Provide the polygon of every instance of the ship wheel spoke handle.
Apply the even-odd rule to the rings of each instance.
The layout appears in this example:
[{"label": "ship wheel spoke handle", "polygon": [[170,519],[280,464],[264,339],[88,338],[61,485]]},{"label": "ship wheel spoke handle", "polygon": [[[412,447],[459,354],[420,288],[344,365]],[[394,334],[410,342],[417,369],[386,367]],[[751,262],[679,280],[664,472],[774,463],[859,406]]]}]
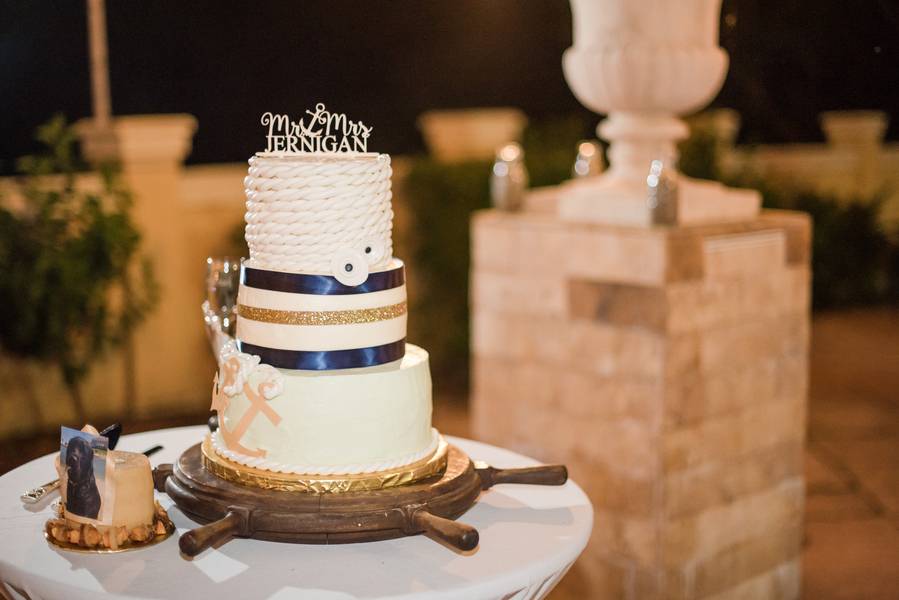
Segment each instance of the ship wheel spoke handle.
[{"label": "ship wheel spoke handle", "polygon": [[563,465],[544,465],[532,467],[503,469],[496,468],[479,461],[474,461],[475,470],[482,482],[482,489],[486,490],[497,484],[517,483],[521,484],[557,486],[566,483],[568,476],[567,468]]},{"label": "ship wheel spoke handle", "polygon": [[153,468],[152,475],[155,491],[164,492],[166,491],[165,485],[167,480],[173,474],[173,466],[170,462],[169,463],[161,464]]},{"label": "ship wheel spoke handle", "polygon": [[179,540],[179,547],[182,553],[189,557],[195,557],[207,549],[229,538],[236,536],[250,536],[249,528],[250,514],[246,508],[231,506],[223,517],[217,520],[196,528],[182,535]]},{"label": "ship wheel spoke handle", "polygon": [[406,529],[408,533],[417,534],[421,533],[446,544],[460,551],[469,551],[475,549],[479,542],[479,532],[473,527],[461,522],[439,516],[432,513],[425,507],[413,505],[405,508],[406,518]]}]

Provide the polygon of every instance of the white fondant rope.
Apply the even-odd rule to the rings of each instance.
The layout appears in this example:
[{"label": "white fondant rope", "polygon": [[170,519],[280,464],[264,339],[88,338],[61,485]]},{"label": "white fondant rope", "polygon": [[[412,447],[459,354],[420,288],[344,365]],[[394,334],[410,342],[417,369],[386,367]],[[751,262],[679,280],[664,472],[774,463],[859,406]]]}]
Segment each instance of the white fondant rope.
[{"label": "white fondant rope", "polygon": [[331,233],[340,231],[346,228],[347,221],[353,222],[360,219],[368,223],[376,221],[387,220],[392,216],[392,211],[373,212],[364,207],[349,207],[341,209],[326,209],[314,214],[307,215],[299,212],[267,210],[264,215],[265,219],[260,221],[258,213],[254,213],[246,226],[252,232],[287,232],[309,234],[320,232]]},{"label": "white fondant rope", "polygon": [[432,428],[432,441],[425,450],[408,455],[395,460],[359,464],[343,465],[332,467],[309,465],[280,463],[262,458],[252,458],[228,449],[222,439],[219,431],[214,432],[211,436],[212,445],[215,452],[227,459],[249,467],[278,473],[320,475],[349,475],[380,472],[402,467],[419,461],[429,456],[435,452],[439,444],[440,436],[436,429]]},{"label": "white fondant rope", "polygon": [[327,157],[312,154],[278,158],[253,156],[245,182],[247,199],[246,238],[250,252],[250,267],[318,273],[330,273],[335,253],[349,249],[361,252],[368,245],[376,243],[385,249],[382,260],[370,266],[377,267],[389,261],[392,254],[392,218],[390,179],[392,173],[387,155],[364,157]]},{"label": "white fondant rope", "polygon": [[319,188],[301,187],[279,190],[260,190],[256,184],[256,179],[245,178],[245,184],[251,184],[245,187],[245,194],[248,201],[268,205],[280,202],[289,202],[286,207],[295,206],[294,210],[306,210],[309,204],[315,203],[325,200],[340,206],[349,205],[360,202],[359,192],[364,191],[370,196],[376,197],[389,195],[389,185],[384,182],[363,187],[347,186],[343,189],[334,189],[334,185]]},{"label": "white fondant rope", "polygon": [[304,232],[302,226],[296,229],[301,231],[294,231],[292,227],[287,226],[267,225],[256,226],[248,225],[246,229],[247,240],[260,244],[268,244],[298,246],[332,246],[331,240],[340,240],[354,237],[354,234],[377,233],[389,233],[390,229],[389,214],[373,222],[370,217],[354,221],[347,219],[341,228],[341,223],[337,223],[332,228],[310,227],[310,229],[320,229],[316,232],[310,231]]}]

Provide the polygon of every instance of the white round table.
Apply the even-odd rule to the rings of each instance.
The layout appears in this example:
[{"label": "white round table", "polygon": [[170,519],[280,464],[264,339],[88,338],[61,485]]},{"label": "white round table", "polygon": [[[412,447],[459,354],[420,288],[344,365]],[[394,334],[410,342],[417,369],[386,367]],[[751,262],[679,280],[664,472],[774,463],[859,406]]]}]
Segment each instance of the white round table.
[{"label": "white round table", "polygon": [[[593,512],[588,498],[572,480],[560,487],[501,484],[482,494],[480,501],[459,520],[478,528],[481,542],[476,550],[463,555],[422,536],[377,542],[332,546],[277,543],[238,538],[187,561],[179,553],[177,535],[196,526],[163,494],[157,494],[179,530],[159,545],[118,554],[90,555],[63,551],[49,545],[43,537],[43,524],[51,515],[56,492],[34,508],[20,503],[19,493],[54,478],[53,454],[30,462],[0,477],[0,580],[11,598],[52,599],[140,598],[155,599],[183,598],[200,599],[310,598],[336,600],[363,598],[444,599],[519,599],[542,598],[554,587],[586,546],[592,528]],[[117,448],[139,452],[157,443],[165,448],[151,459],[153,465],[175,461],[182,451],[201,440],[207,429],[200,426],[161,430],[123,436]],[[536,461],[496,447],[464,439],[447,438],[474,458],[502,468],[532,466]]]}]

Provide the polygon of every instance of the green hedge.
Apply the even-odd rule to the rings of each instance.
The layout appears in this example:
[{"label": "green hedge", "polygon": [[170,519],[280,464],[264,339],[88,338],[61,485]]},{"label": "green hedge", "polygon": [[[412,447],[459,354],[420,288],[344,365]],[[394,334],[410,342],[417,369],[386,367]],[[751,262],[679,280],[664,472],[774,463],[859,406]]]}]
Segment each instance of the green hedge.
[{"label": "green hedge", "polygon": [[[411,279],[418,285],[411,295],[414,299],[410,309],[410,339],[429,350],[434,380],[444,389],[465,390],[468,384],[469,322],[468,302],[469,294],[470,245],[469,226],[471,214],[490,205],[489,183],[492,161],[479,161],[451,164],[440,163],[427,157],[418,157],[413,163],[406,184],[409,206],[412,217],[410,248],[402,250],[416,270]],[[532,187],[557,184],[570,177],[577,142],[587,134],[586,122],[576,118],[564,118],[541,122],[526,129],[522,144]]]},{"label": "green hedge", "polygon": [[416,288],[411,291],[412,303],[410,307],[409,339],[429,350],[434,379],[447,389],[463,389],[467,386],[469,337],[468,288],[470,258],[469,221],[471,213],[489,205],[488,185],[491,162],[470,162],[455,164],[440,164],[423,157],[415,161],[410,171],[406,185],[408,202],[413,221],[409,237],[410,247],[405,252],[416,270],[410,277]]},{"label": "green hedge", "polygon": [[89,419],[90,402],[81,395],[81,383],[98,361],[110,349],[129,344],[132,330],[151,312],[158,299],[158,289],[149,258],[142,254],[140,233],[131,216],[132,196],[114,164],[103,165],[99,170],[100,189],[86,191],[76,186],[76,175],[83,165],[76,152],[76,132],[60,114],[37,129],[36,139],[44,148],[40,154],[21,158],[17,164],[23,175],[17,182],[22,202],[16,203],[0,198],[0,300],[4,315],[0,323],[0,350],[20,360],[38,361],[58,368],[72,399],[79,427]]}]

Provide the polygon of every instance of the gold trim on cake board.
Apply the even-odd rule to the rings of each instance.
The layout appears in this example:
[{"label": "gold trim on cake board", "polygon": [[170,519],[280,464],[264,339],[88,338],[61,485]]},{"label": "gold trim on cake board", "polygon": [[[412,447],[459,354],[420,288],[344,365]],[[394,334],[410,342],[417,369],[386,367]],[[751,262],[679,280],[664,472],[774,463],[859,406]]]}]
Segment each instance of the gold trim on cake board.
[{"label": "gold trim on cake board", "polygon": [[374,491],[409,484],[441,474],[445,471],[447,463],[448,445],[441,435],[437,447],[431,455],[408,465],[384,471],[349,475],[321,475],[278,473],[246,466],[230,460],[216,453],[211,443],[211,438],[207,435],[201,446],[203,465],[211,473],[229,482],[270,490],[314,493],[318,494],[360,492]]}]

